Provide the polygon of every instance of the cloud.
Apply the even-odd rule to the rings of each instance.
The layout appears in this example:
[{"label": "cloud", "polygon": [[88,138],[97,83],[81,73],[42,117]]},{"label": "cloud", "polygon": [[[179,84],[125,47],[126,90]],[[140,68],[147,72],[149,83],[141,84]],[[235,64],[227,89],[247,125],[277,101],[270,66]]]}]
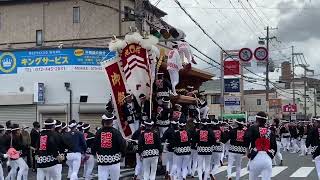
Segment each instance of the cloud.
[{"label": "cloud", "polygon": [[315,3],[311,5],[309,4],[305,4],[302,9],[296,9],[294,4],[290,3],[279,3],[277,7],[281,7],[286,5],[293,8],[288,11],[283,11],[281,8],[280,20],[278,25],[279,29],[278,34],[282,41],[287,42],[300,42],[307,41],[314,38],[316,39],[320,39],[320,24],[316,22],[320,19],[320,3]]}]

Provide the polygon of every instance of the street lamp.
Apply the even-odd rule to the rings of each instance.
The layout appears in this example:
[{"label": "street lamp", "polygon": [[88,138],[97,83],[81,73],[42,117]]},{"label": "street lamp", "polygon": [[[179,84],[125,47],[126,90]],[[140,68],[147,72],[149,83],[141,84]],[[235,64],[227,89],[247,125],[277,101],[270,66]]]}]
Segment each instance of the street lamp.
[{"label": "street lamp", "polygon": [[70,122],[73,118],[72,117],[72,96],[71,83],[69,82],[65,82],[64,85],[66,89],[69,93],[69,120]]}]

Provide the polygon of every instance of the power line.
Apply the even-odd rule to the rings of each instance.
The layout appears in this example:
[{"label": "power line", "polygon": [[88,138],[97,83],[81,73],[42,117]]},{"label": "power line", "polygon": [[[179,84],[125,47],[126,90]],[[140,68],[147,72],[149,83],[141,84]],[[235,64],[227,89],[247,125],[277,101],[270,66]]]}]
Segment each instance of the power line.
[{"label": "power line", "polygon": [[267,15],[265,14],[261,8],[259,8],[257,2],[254,0],[253,1],[258,8],[258,9],[267,20],[269,25],[270,23],[271,25],[271,22]]},{"label": "power line", "polygon": [[[198,49],[198,48],[193,45],[189,43],[192,48],[202,55],[219,65],[220,65],[220,67],[211,63],[206,61],[206,63],[207,63],[221,70],[222,70],[223,66],[218,62],[205,54]],[[274,88],[279,90],[288,94],[293,94],[292,92],[288,92],[288,91],[280,87],[275,83],[271,81],[269,81],[273,86]],[[245,80],[245,81],[253,83],[250,79],[258,80],[260,79],[256,79],[251,77],[245,76],[243,75],[243,80]],[[303,93],[299,90],[295,90],[301,93],[297,93],[295,94],[303,95]],[[238,76],[234,75],[232,75],[236,77]],[[248,80],[244,79],[245,78],[249,79]],[[263,86],[266,86],[264,83]],[[198,56],[196,55],[196,57],[200,57]],[[261,83],[260,85],[262,85]]]},{"label": "power line", "polygon": [[247,9],[246,8],[242,2],[241,0],[239,1],[238,1],[241,6],[241,8],[242,6],[244,10],[247,15],[256,28],[259,30],[259,25],[257,25],[256,20],[252,19],[256,17],[252,16],[251,12],[246,10],[249,10]]},{"label": "power line", "polygon": [[256,34],[256,33],[251,27],[250,25],[249,27],[249,25],[244,19],[240,13],[239,13],[234,5],[231,1],[232,0],[228,0],[231,5],[233,8],[233,9],[236,13],[246,25],[250,31],[254,34]]},{"label": "power line", "polygon": [[259,14],[257,12],[253,7],[249,1],[247,0],[247,2],[250,7],[254,12],[257,16],[259,20],[262,24],[263,26],[268,25],[263,22],[263,18],[261,18]]}]

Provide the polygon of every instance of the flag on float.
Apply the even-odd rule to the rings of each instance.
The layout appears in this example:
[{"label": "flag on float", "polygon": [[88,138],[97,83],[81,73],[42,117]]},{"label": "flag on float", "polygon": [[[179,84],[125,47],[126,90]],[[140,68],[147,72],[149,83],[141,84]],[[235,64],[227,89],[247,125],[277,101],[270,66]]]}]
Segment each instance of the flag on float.
[{"label": "flag on float", "polygon": [[151,75],[150,68],[148,60],[148,55],[146,49],[142,48],[142,46],[136,43],[130,43],[122,50],[121,57],[121,61],[124,74],[128,90],[130,90],[132,94],[134,94],[137,100],[140,94],[144,94],[148,97],[150,96],[151,92]]},{"label": "flag on float", "polygon": [[116,59],[102,63],[103,68],[106,74],[106,77],[110,84],[111,88],[112,102],[113,100],[115,115],[116,115],[120,125],[121,125],[120,131],[122,135],[126,137],[132,134],[130,127],[128,125],[126,126],[124,118],[124,114],[122,106],[123,106],[125,97],[125,93],[127,92],[125,83],[122,72],[121,71],[118,63],[120,58],[116,58]]}]

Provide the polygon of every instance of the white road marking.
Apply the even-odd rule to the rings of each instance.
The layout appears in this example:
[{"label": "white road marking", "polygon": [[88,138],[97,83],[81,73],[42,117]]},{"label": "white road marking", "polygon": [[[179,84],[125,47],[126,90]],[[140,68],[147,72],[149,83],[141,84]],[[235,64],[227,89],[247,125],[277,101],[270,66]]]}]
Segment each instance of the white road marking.
[{"label": "white road marking", "polygon": [[307,177],[314,169],[314,167],[302,167],[300,168],[293,173],[290,177],[302,177],[300,178],[304,177]]},{"label": "white road marking", "polygon": [[[249,172],[246,166],[245,168],[241,169],[240,176],[241,177],[242,177],[248,174]],[[236,172],[234,172],[230,175],[233,177],[236,177]],[[234,168],[234,170],[235,170],[235,169]]]},{"label": "white road marking", "polygon": [[285,166],[275,166],[277,167],[273,167],[272,170],[272,177],[274,177],[281,173],[283,171],[289,167]]},{"label": "white road marking", "polygon": [[220,173],[227,170],[227,166],[223,166],[219,167],[219,168],[216,174]]},{"label": "white road marking", "polygon": [[[270,177],[275,177],[276,176],[289,167],[285,166],[276,166],[272,168],[272,176]],[[263,177],[261,175],[258,177]]]}]

